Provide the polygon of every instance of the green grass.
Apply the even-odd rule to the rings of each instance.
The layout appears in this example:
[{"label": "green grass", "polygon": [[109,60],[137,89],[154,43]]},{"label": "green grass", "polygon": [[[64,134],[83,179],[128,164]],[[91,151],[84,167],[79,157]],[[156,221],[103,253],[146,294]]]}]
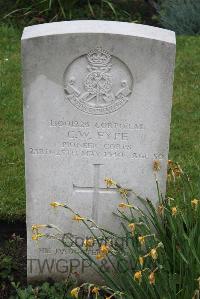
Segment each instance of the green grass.
[{"label": "green grass", "polygon": [[7,219],[11,220],[20,219],[25,219],[25,200],[24,177],[24,164],[23,141],[23,125],[22,102],[21,74],[20,65],[20,31],[5,26],[1,26],[0,29],[0,75],[1,79],[0,84],[0,219]]},{"label": "green grass", "polygon": [[[25,199],[24,176],[23,128],[21,75],[20,66],[20,34],[19,30],[0,25],[0,73],[1,77],[0,88],[0,219],[12,221],[25,219]],[[200,37],[185,37],[177,37],[177,53],[175,75],[173,104],[172,117],[170,147],[170,159],[180,162],[182,166],[188,170],[190,176],[194,181],[198,180],[200,156],[200,100],[199,96],[200,92],[200,64],[199,59]]]},{"label": "green grass", "polygon": [[177,50],[175,74],[173,103],[171,128],[170,149],[169,157],[173,160],[180,162],[183,167],[187,170],[194,181],[198,181],[199,175],[200,149],[200,62],[199,57],[200,37],[193,37],[181,36],[177,38]]}]

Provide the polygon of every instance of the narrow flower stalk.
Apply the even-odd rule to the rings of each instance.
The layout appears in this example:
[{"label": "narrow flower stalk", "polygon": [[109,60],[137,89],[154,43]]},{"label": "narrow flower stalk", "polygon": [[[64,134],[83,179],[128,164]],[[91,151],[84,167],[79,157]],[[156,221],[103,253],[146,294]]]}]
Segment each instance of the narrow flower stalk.
[{"label": "narrow flower stalk", "polygon": [[172,180],[172,176],[171,173],[168,173],[167,176],[167,181],[169,184]]}]

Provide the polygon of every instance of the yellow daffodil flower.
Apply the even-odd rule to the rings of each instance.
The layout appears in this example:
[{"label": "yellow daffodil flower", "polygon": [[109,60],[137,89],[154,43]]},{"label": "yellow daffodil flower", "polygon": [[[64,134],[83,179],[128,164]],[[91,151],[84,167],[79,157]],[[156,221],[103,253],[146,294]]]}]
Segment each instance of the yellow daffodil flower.
[{"label": "yellow daffodil flower", "polygon": [[99,295],[99,290],[101,289],[97,287],[93,287],[92,292],[94,294]]},{"label": "yellow daffodil flower", "polygon": [[135,272],[134,276],[134,280],[140,282],[141,282],[142,276],[142,271],[139,271]]},{"label": "yellow daffodil flower", "polygon": [[34,241],[38,241],[40,237],[41,239],[42,237],[46,235],[44,234],[35,234],[33,235],[32,236],[32,240]]},{"label": "yellow daffodil flower", "polygon": [[139,236],[138,239],[139,243],[142,245],[146,244],[145,243],[145,236]]},{"label": "yellow daffodil flower", "polygon": [[127,196],[129,191],[127,189],[123,188],[118,188],[118,190],[117,190],[120,194],[122,197],[126,197]]},{"label": "yellow daffodil flower", "polygon": [[107,255],[109,251],[109,246],[104,244],[102,244],[100,248],[100,253],[103,255]]},{"label": "yellow daffodil flower", "polygon": [[74,215],[72,219],[73,220],[79,222],[80,221],[84,221],[86,218],[78,216],[79,215]]},{"label": "yellow daffodil flower", "polygon": [[153,163],[153,171],[157,172],[160,171],[161,167],[161,162],[158,160],[154,160]]},{"label": "yellow daffodil flower", "polygon": [[107,178],[107,176],[104,180],[108,189],[109,188],[112,186],[116,186],[116,182],[114,181],[110,178]]},{"label": "yellow daffodil flower", "polygon": [[191,200],[191,206],[196,209],[200,201],[200,200],[196,199],[192,199],[194,200]]},{"label": "yellow daffodil flower", "polygon": [[51,201],[50,206],[54,208],[61,206],[62,208],[64,205],[64,204],[57,202],[52,202]]},{"label": "yellow daffodil flower", "polygon": [[178,211],[177,212],[177,207],[173,207],[171,208],[172,216],[176,216]]},{"label": "yellow daffodil flower", "polygon": [[172,160],[168,160],[168,165],[171,167],[174,163]]},{"label": "yellow daffodil flower", "polygon": [[145,257],[139,256],[139,262],[142,267],[144,263],[144,258]]},{"label": "yellow daffodil flower", "polygon": [[32,229],[33,233],[34,231],[38,232],[39,228],[43,228],[48,226],[44,224],[34,224],[36,225],[32,225]]},{"label": "yellow daffodil flower", "polygon": [[168,170],[168,174],[169,178],[168,176],[169,181],[171,181],[173,177],[174,181],[176,177],[179,178],[183,172],[181,168],[178,164],[173,162],[172,160],[168,160],[168,164],[169,168]]},{"label": "yellow daffodil flower", "polygon": [[128,226],[130,229],[133,236],[135,231],[136,226],[135,223],[129,223]]},{"label": "yellow daffodil flower", "polygon": [[149,280],[150,285],[151,284],[155,284],[155,275],[154,271],[152,272],[151,272],[148,278]]},{"label": "yellow daffodil flower", "polygon": [[83,244],[84,244],[85,247],[88,248],[93,246],[94,244],[94,240],[92,239],[85,239]]},{"label": "yellow daffodil flower", "polygon": [[158,254],[156,248],[153,248],[152,250],[151,248],[150,255],[154,261],[155,260],[158,258]]},{"label": "yellow daffodil flower", "polygon": [[106,256],[102,255],[99,251],[99,253],[97,253],[95,257],[96,257],[97,260],[100,260],[104,258]]},{"label": "yellow daffodil flower", "polygon": [[173,168],[173,173],[175,177],[180,177],[182,173],[182,171],[180,167],[178,166],[177,166]]},{"label": "yellow daffodil flower", "polygon": [[78,298],[78,296],[80,289],[79,287],[72,289],[71,292],[71,296],[77,298]]},{"label": "yellow daffodil flower", "polygon": [[139,235],[138,240],[141,246],[145,244],[145,239],[148,237],[154,237],[155,239],[155,234],[148,234],[150,235],[140,236]]}]

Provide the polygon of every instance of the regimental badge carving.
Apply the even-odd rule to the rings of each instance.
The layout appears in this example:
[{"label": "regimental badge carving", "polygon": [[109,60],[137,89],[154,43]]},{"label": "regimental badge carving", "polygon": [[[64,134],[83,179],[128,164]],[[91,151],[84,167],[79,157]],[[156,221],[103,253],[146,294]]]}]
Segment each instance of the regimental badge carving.
[{"label": "regimental badge carving", "polygon": [[64,88],[66,101],[70,101],[76,108],[87,113],[99,115],[111,113],[119,109],[127,103],[132,92],[133,86],[133,80],[132,75],[127,65],[118,58],[112,55],[106,50],[101,47],[97,47],[91,50],[87,55],[83,55],[74,60],[67,68],[64,74]]}]

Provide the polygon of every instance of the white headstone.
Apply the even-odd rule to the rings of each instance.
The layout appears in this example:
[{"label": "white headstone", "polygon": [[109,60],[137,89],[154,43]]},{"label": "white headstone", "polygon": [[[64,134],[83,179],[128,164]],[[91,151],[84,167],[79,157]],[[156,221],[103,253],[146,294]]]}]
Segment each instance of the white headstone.
[{"label": "white headstone", "polygon": [[92,217],[98,224],[108,228],[118,230],[118,219],[111,213],[116,210],[120,200],[118,193],[114,190],[107,191],[104,181],[104,177],[110,177],[124,186],[132,188],[139,194],[157,202],[157,193],[152,166],[153,160],[161,160],[161,169],[158,174],[161,191],[165,194],[170,122],[173,75],[175,52],[175,32],[148,26],[117,22],[95,21],[73,21],[38,25],[25,28],[22,38],[24,99],[25,156],[26,160],[27,218],[28,252],[28,280],[66,277],[69,270],[79,272],[82,278],[92,280],[92,275],[83,261],[77,261],[72,253],[64,249],[58,242],[42,238],[38,244],[31,240],[31,225],[37,223],[52,223],[71,233],[83,238],[86,234],[83,224],[72,222],[72,214],[61,208],[53,211],[49,204],[51,201],[65,202],[83,216]]}]

